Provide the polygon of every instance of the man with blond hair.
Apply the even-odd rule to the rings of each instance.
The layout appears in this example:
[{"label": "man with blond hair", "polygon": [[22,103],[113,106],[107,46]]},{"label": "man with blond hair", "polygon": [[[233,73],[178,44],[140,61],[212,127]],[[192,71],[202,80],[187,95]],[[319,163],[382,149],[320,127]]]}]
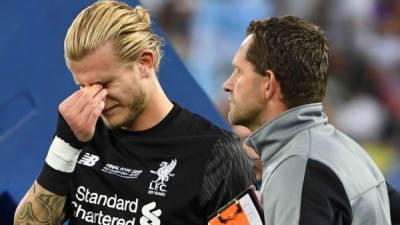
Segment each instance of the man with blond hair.
[{"label": "man with blond hair", "polygon": [[124,3],[109,0],[96,2],[82,11],[76,18],[67,32],[64,46],[66,63],[80,89],[72,94],[59,105],[59,119],[54,138],[47,155],[43,169],[31,188],[20,202],[15,214],[14,224],[61,224],[69,218],[69,224],[139,224],[143,225],[172,224],[176,225],[199,224],[206,224],[208,216],[254,182],[254,174],[249,160],[235,137],[204,119],[186,110],[169,100],[161,87],[156,75],[161,59],[161,40],[151,29],[149,13],[141,7],[132,8]]}]

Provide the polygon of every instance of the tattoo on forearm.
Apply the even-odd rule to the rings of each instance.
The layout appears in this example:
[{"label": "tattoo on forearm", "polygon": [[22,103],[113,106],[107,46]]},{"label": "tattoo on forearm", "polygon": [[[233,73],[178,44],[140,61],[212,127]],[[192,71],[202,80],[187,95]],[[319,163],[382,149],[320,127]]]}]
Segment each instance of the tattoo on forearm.
[{"label": "tattoo on forearm", "polygon": [[65,202],[65,197],[43,191],[38,191],[36,182],[29,191],[29,195],[25,201],[18,207],[17,212],[15,216],[14,225],[42,224],[57,225],[61,225],[64,217],[63,210]]}]

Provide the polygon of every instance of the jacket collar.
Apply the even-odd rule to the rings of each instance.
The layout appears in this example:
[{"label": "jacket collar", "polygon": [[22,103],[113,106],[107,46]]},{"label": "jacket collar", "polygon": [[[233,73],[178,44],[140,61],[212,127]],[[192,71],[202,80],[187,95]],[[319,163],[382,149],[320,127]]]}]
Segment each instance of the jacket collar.
[{"label": "jacket collar", "polygon": [[327,116],[322,112],[322,103],[312,103],[293,108],[279,115],[272,120],[265,124],[250,135],[245,141],[256,150],[264,162],[271,160],[272,157],[291,139],[300,132],[320,124],[326,124],[328,120]]}]

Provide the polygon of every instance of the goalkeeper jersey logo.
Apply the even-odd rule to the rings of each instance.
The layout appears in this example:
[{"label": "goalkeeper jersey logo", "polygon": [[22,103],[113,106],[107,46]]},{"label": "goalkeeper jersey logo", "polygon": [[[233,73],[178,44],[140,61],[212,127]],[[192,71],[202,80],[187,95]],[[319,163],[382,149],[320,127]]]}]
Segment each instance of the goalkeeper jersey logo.
[{"label": "goalkeeper jersey logo", "polygon": [[162,213],[161,209],[154,209],[156,208],[156,204],[155,202],[151,202],[151,203],[144,205],[141,211],[143,215],[140,219],[140,224],[143,225],[160,225],[161,223],[160,219],[159,218]]},{"label": "goalkeeper jersey logo", "polygon": [[150,172],[158,176],[158,178],[150,182],[148,193],[149,194],[157,195],[161,196],[165,196],[167,191],[166,189],[167,185],[168,184],[165,183],[169,181],[169,177],[172,177],[176,175],[171,172],[175,169],[178,160],[174,159],[169,163],[163,160],[160,164],[160,168],[156,171],[152,170]]},{"label": "goalkeeper jersey logo", "polygon": [[95,164],[99,159],[100,158],[96,155],[88,153],[85,153],[83,157],[81,157],[81,158],[78,162],[78,164],[81,164],[89,167],[93,167]]}]

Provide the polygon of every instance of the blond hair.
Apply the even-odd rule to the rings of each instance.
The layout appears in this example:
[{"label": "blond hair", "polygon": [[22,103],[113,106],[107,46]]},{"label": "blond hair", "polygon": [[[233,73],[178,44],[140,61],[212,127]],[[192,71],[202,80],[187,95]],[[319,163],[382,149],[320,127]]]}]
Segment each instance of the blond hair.
[{"label": "blond hair", "polygon": [[155,53],[154,68],[158,70],[162,54],[161,50],[162,40],[151,29],[151,25],[150,14],[140,6],[133,8],[125,3],[111,0],[101,0],[91,5],[80,12],[71,25],[68,30],[65,38],[64,45],[65,59],[78,61],[97,48],[109,41],[112,41],[118,57],[121,63],[125,64],[129,64],[136,60],[144,49],[150,49]]}]

